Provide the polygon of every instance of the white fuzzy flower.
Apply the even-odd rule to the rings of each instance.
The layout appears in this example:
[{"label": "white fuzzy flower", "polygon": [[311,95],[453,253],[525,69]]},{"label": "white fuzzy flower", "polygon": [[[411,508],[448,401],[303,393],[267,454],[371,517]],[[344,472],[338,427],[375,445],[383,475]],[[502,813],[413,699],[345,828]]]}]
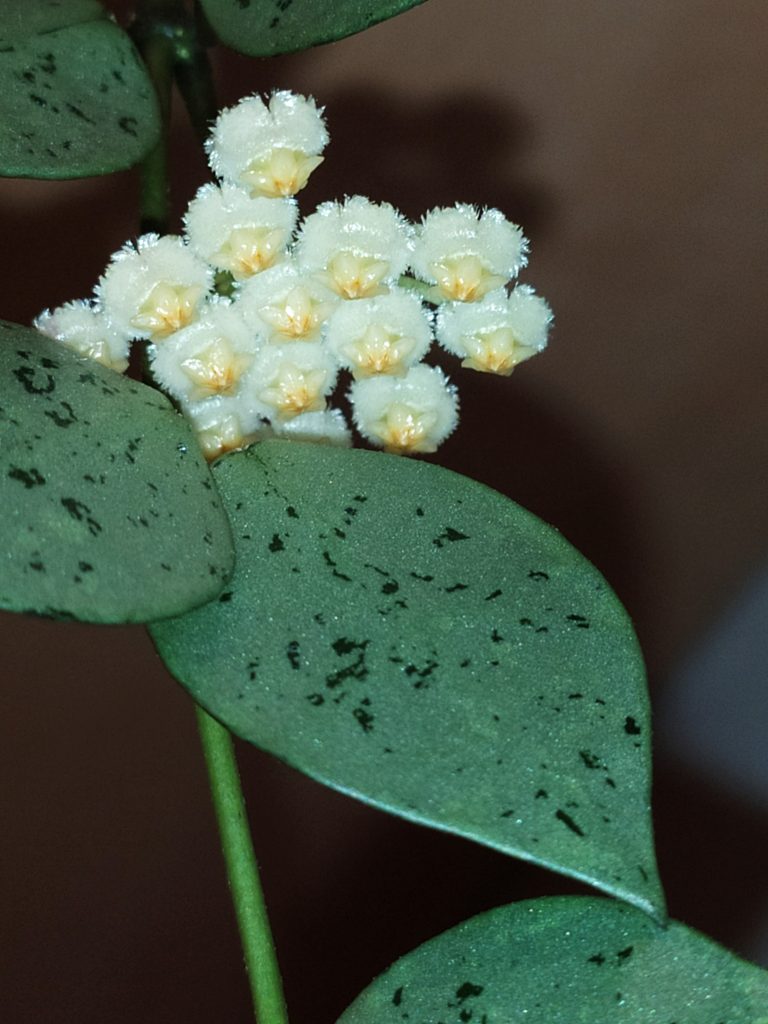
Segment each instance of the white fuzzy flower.
[{"label": "white fuzzy flower", "polygon": [[276,421],[274,427],[276,436],[294,440],[317,442],[342,447],[352,447],[352,436],[341,411],[336,408],[324,411],[304,413],[284,422]]},{"label": "white fuzzy flower", "polygon": [[418,296],[397,289],[385,295],[340,304],[330,318],[326,330],[326,342],[343,367],[347,367],[359,378],[381,373],[402,375],[425,355],[431,343],[431,327],[429,317]]},{"label": "white fuzzy flower", "polygon": [[285,346],[267,345],[259,352],[249,377],[248,386],[258,401],[269,407],[271,415],[279,420],[286,420],[307,412],[323,411],[326,406],[325,398],[334,387],[338,367],[330,354],[320,343],[294,342]]},{"label": "white fuzzy flower", "polygon": [[159,346],[151,346],[152,370],[159,384],[173,396],[185,403],[196,402],[215,395],[235,395],[242,378],[253,363],[256,354],[263,343],[262,339],[247,327],[227,300],[213,300],[205,306],[196,322],[174,334]]},{"label": "white fuzzy flower", "polygon": [[420,364],[411,368],[405,377],[377,376],[354,382],[348,394],[354,407],[355,424],[360,433],[375,445],[397,454],[431,453],[435,451],[454,429],[458,421],[458,402],[456,389],[439,369]]},{"label": "white fuzzy flower", "polygon": [[376,204],[361,196],[353,196],[342,203],[328,202],[321,204],[314,213],[304,220],[296,244],[295,254],[301,269],[319,276],[334,291],[345,299],[365,298],[386,292],[386,286],[395,283],[409,264],[413,232],[411,225],[390,204]]},{"label": "white fuzzy flower", "polygon": [[271,96],[267,105],[258,95],[243,98],[236,106],[220,112],[206,146],[211,167],[219,178],[248,189],[251,194],[272,197],[293,196],[304,187],[311,173],[323,160],[321,153],[329,139],[321,112],[312,99],[279,90]]},{"label": "white fuzzy flower", "polygon": [[130,337],[115,328],[95,302],[81,300],[75,300],[53,310],[46,310],[35,319],[34,324],[37,330],[76,352],[120,373],[127,369],[130,343]]},{"label": "white fuzzy flower", "polygon": [[277,345],[292,341],[315,341],[320,339],[322,327],[340,300],[336,294],[315,279],[299,271],[293,262],[287,261],[248,280],[237,290],[236,305],[245,322]]},{"label": "white fuzzy flower", "polygon": [[438,311],[436,334],[439,342],[449,351],[461,358],[463,366],[477,370],[507,376],[511,374],[515,366],[546,347],[549,327],[552,321],[552,312],[546,301],[535,294],[530,286],[518,285],[509,296],[502,290],[490,294],[479,303],[444,306]]},{"label": "white fuzzy flower", "polygon": [[192,322],[196,318],[200,306],[212,283],[212,272],[185,244],[180,237],[149,234],[139,238],[135,244],[129,243],[114,254],[97,287],[96,294],[105,313],[118,329],[131,337],[158,341]]},{"label": "white fuzzy flower", "polygon": [[288,199],[251,198],[249,194],[236,186],[208,184],[202,187],[189,205],[185,218],[185,229],[191,247],[205,261],[218,269],[229,271],[236,280],[243,280],[272,266],[286,257],[288,246],[299,214],[295,201]]},{"label": "white fuzzy flower", "polygon": [[458,301],[476,301],[489,292],[505,285],[525,265],[528,244],[519,227],[506,219],[500,211],[493,209],[481,211],[469,204],[459,204],[450,208],[437,208],[426,215],[419,230],[411,266],[420,278],[435,285],[440,298]]},{"label": "white fuzzy flower", "polygon": [[191,422],[206,459],[210,461],[228,452],[244,448],[253,443],[273,435],[271,429],[261,418],[235,399],[218,396],[184,407],[184,412]]}]

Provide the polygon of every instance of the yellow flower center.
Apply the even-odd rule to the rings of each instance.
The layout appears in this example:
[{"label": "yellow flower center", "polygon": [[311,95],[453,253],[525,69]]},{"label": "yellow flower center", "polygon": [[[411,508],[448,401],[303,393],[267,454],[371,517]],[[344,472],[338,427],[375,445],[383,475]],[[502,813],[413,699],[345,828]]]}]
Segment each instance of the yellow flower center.
[{"label": "yellow flower center", "polygon": [[242,183],[250,189],[252,196],[260,195],[272,198],[279,198],[292,196],[305,187],[311,174],[323,161],[324,157],[309,155],[301,151],[278,147],[272,150],[268,156],[251,162],[241,176]]},{"label": "yellow flower center", "polygon": [[332,310],[331,303],[315,300],[305,287],[298,286],[291,290],[281,304],[266,307],[260,311],[260,315],[277,333],[290,340],[314,340],[319,333],[319,329]]},{"label": "yellow flower center", "polygon": [[462,366],[484,372],[505,376],[510,376],[516,365],[536,354],[536,349],[521,344],[511,328],[501,328],[496,330],[464,339],[467,356],[462,362]]},{"label": "yellow flower center", "polygon": [[362,337],[344,347],[343,352],[352,361],[355,376],[359,378],[380,374],[403,375],[407,368],[404,362],[413,350],[416,343],[414,339],[393,333],[378,325],[370,325]]},{"label": "yellow flower center", "polygon": [[285,252],[286,235],[282,230],[261,227],[234,228],[224,245],[210,258],[215,266],[230,271],[236,280],[243,280],[274,265]]},{"label": "yellow flower center", "polygon": [[430,436],[437,418],[434,413],[427,411],[418,411],[404,403],[392,403],[381,419],[372,424],[372,432],[382,440],[385,451],[396,454],[429,453],[436,451],[437,446]]},{"label": "yellow flower center", "polygon": [[483,298],[488,292],[506,285],[507,278],[492,273],[484,267],[479,258],[475,256],[462,256],[431,265],[430,269],[436,278],[438,290],[443,297],[453,301],[472,302]]},{"label": "yellow flower center", "polygon": [[212,395],[231,393],[250,364],[251,359],[250,355],[235,352],[227,339],[221,337],[216,339],[194,356],[182,361],[180,367],[195,387],[190,399],[199,400]]},{"label": "yellow flower center", "polygon": [[327,382],[327,372],[321,369],[315,370],[305,370],[291,363],[283,363],[270,386],[263,389],[258,396],[264,403],[273,407],[280,419],[290,419],[304,412],[319,411],[325,409],[326,404],[322,394]]},{"label": "yellow flower center", "polygon": [[367,298],[387,293],[387,289],[380,284],[389,271],[389,263],[371,258],[359,257],[349,252],[342,252],[331,258],[324,277],[332,289],[345,299]]},{"label": "yellow flower center", "polygon": [[132,326],[141,331],[147,331],[153,341],[162,339],[188,325],[195,318],[198,302],[202,294],[202,288],[198,286],[187,286],[165,282],[158,282],[153,288],[130,322]]}]

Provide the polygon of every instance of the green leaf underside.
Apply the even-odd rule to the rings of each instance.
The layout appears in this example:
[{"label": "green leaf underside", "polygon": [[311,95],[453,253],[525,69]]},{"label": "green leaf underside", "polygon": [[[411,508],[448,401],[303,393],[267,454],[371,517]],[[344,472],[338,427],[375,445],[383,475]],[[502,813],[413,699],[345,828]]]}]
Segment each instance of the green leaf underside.
[{"label": "green leaf underside", "polygon": [[333,3],[319,3],[315,0],[214,0],[201,0],[207,18],[221,41],[239,52],[253,56],[267,56],[297,51],[354,34],[416,6],[425,0],[373,0],[369,3],[358,0],[337,0]]},{"label": "green leaf underside", "polygon": [[431,940],[396,962],[364,991],[340,1018],[338,1024],[391,1024],[435,1022],[442,1024],[706,1024],[768,1024],[768,973],[741,960],[698,933],[672,921],[666,929],[629,907],[602,899],[583,897],[559,897],[521,902],[484,913]]},{"label": "green leaf underside", "polygon": [[27,3],[13,2],[9,14],[4,11],[0,40],[0,174],[46,178],[66,178],[108,173],[130,167],[142,158],[159,137],[160,124],[156,100],[149,78],[127,33],[105,17],[100,5],[81,1],[63,4]]},{"label": "green leaf underside", "polygon": [[168,668],[208,710],[234,732],[321,781],[396,814],[462,835],[593,884],[662,916],[663,899],[655,868],[649,811],[649,728],[643,664],[627,615],[596,570],[555,531],[496,492],[432,465],[377,453],[273,440],[215,463],[214,472],[235,536],[237,572],[216,603],[150,629]]},{"label": "green leaf underside", "polygon": [[211,475],[188,424],[158,392],[80,357],[30,329],[0,321],[0,543],[5,554],[0,584],[0,609],[97,622],[136,622],[177,614],[217,596],[232,569],[233,551],[228,522]]}]

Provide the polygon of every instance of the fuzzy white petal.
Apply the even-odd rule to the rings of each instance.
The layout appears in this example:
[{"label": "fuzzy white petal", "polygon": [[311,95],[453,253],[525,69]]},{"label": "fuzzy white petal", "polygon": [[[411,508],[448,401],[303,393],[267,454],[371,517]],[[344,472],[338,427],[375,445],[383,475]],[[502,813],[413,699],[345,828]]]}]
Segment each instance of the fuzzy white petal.
[{"label": "fuzzy white petal", "polygon": [[293,261],[286,261],[246,281],[238,288],[235,303],[244,320],[253,328],[275,343],[282,344],[292,341],[314,341],[320,339],[324,324],[340,301],[337,295],[314,278],[299,271]]},{"label": "fuzzy white petal", "polygon": [[365,298],[379,293],[396,282],[409,264],[413,241],[413,228],[391,205],[374,203],[362,196],[354,196],[342,202],[324,202],[301,225],[294,253],[301,269],[310,273],[322,275],[323,281],[344,298]]},{"label": "fuzzy white petal", "polygon": [[202,259],[218,269],[230,271],[237,280],[245,279],[285,259],[298,214],[296,202],[288,199],[253,198],[244,190],[235,186],[207,184],[200,189],[188,208],[185,218],[185,229],[191,247]]},{"label": "fuzzy white petal", "polygon": [[275,421],[274,428],[276,436],[294,440],[318,442],[343,447],[352,447],[352,436],[341,411],[336,408],[323,411],[305,413],[286,421]]},{"label": "fuzzy white petal", "polygon": [[406,377],[378,376],[356,381],[350,388],[349,397],[354,407],[355,424],[360,433],[375,445],[397,454],[429,453],[434,451],[454,430],[458,421],[458,401],[456,389],[439,369],[420,364],[410,369]]},{"label": "fuzzy white petal", "polygon": [[468,204],[458,204],[449,208],[436,208],[425,216],[418,231],[411,267],[420,278],[438,286],[444,298],[463,301],[475,301],[514,278],[527,261],[528,243],[519,227],[506,219],[497,209],[480,210]]},{"label": "fuzzy white petal", "polygon": [[264,341],[244,323],[231,304],[224,300],[212,300],[203,310],[199,320],[173,335],[161,344],[151,347],[153,373],[161,386],[177,399],[186,403],[197,402],[215,395],[233,396],[238,393],[241,382],[253,364],[256,355]]},{"label": "fuzzy white petal", "polygon": [[552,319],[552,312],[546,301],[535,294],[530,286],[518,285],[508,297],[504,290],[490,294],[478,303],[444,305],[438,312],[436,320],[437,339],[444,348],[463,359],[464,366],[485,372],[509,375],[516,365],[545,348]]},{"label": "fuzzy white petal", "polygon": [[190,419],[206,458],[210,461],[225,453],[243,448],[268,436],[272,436],[272,432],[267,423],[236,398],[217,396],[203,401],[182,406],[184,413]]},{"label": "fuzzy white petal", "polygon": [[349,369],[358,377],[369,376],[376,373],[403,374],[426,354],[432,340],[430,319],[418,296],[401,290],[394,290],[386,295],[340,304],[330,318],[326,330],[326,342],[342,366]]},{"label": "fuzzy white petal", "polygon": [[213,272],[189,249],[180,237],[148,234],[139,238],[135,244],[129,243],[113,255],[96,289],[97,298],[105,313],[118,329],[130,337],[159,340],[192,322],[212,284]]},{"label": "fuzzy white petal", "polygon": [[116,328],[95,302],[77,299],[53,310],[46,310],[35,319],[34,324],[37,330],[81,355],[92,359],[120,373],[127,369],[130,344],[130,336]]},{"label": "fuzzy white petal", "polygon": [[336,362],[324,346],[318,343],[295,342],[284,346],[266,345],[259,353],[247,380],[244,384],[244,391],[252,391],[258,402],[269,407],[272,416],[280,420],[286,420],[306,412],[323,411],[326,405],[325,399],[334,386],[338,370]]},{"label": "fuzzy white petal", "polygon": [[278,91],[272,95],[267,103],[258,95],[243,98],[237,105],[220,112],[206,146],[211,167],[219,178],[263,195],[292,195],[304,185],[310,173],[322,159],[320,155],[329,140],[321,111],[312,99],[285,91]]}]

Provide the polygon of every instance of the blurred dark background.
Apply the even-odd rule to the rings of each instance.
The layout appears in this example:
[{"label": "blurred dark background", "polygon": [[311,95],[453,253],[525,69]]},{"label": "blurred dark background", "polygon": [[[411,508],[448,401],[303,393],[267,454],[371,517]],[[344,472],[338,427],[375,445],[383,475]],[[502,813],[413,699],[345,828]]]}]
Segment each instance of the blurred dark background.
[{"label": "blurred dark background", "polygon": [[[432,206],[462,200],[501,207],[532,239],[532,258],[523,278],[549,299],[557,315],[550,349],[507,380],[459,374],[464,421],[437,461],[494,486],[556,525],[603,570],[633,615],[645,653],[657,715],[655,816],[661,869],[672,914],[768,967],[768,705],[766,631],[768,604],[768,350],[765,331],[768,9],[763,0],[652,0],[639,5],[603,0],[432,0],[422,7],[359,36],[300,55],[263,62],[219,52],[216,71],[223,104],[274,86],[312,93],[326,108],[332,139],[324,164],[300,199],[304,213],[324,199],[361,192],[418,217]],[[4,667],[0,704],[0,1006],[12,1024],[150,1024],[248,1021],[248,1001],[189,699],[167,676],[142,629],[73,626],[2,615]],[[386,817],[304,779],[244,745],[240,758],[294,1024],[329,1024],[376,972],[423,939],[492,905],[540,894],[582,891],[576,884],[457,839]],[[58,183],[0,181],[5,318],[27,323],[42,307],[89,294],[110,252],[136,231],[137,176]],[[181,111],[174,120],[174,193],[177,216],[208,173]]]}]

